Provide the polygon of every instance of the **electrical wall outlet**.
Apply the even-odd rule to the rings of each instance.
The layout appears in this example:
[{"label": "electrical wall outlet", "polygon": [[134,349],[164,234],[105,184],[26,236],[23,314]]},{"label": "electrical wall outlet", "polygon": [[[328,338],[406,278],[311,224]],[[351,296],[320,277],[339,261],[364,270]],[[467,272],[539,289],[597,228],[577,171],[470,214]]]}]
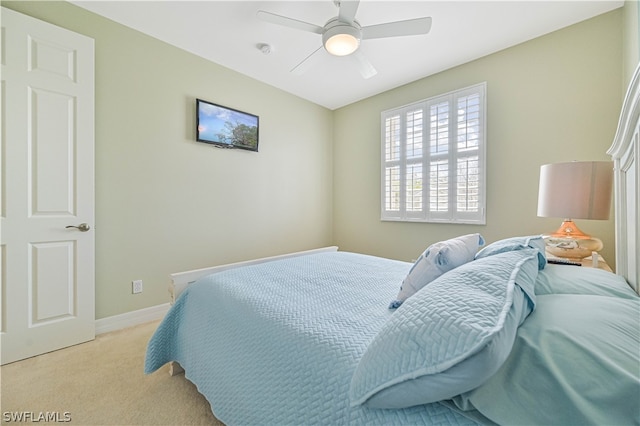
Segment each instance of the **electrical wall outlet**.
[{"label": "electrical wall outlet", "polygon": [[143,291],[143,281],[141,280],[136,280],[132,281],[132,293],[135,294],[142,293]]}]

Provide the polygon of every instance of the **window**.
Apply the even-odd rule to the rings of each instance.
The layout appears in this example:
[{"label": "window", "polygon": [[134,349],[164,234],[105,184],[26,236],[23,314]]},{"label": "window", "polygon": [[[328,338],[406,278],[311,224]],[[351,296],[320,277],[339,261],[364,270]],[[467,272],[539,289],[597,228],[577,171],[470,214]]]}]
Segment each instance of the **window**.
[{"label": "window", "polygon": [[477,85],[381,113],[382,154],[382,220],[485,224],[485,100],[486,82]]}]

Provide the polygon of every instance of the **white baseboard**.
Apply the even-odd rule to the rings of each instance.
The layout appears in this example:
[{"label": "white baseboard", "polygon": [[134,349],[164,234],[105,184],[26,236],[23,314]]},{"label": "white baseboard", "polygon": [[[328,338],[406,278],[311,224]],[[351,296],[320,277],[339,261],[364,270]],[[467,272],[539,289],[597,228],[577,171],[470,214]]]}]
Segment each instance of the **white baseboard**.
[{"label": "white baseboard", "polygon": [[95,323],[95,334],[97,335],[126,328],[129,327],[157,320],[162,319],[168,311],[170,307],[169,303],[163,304],[130,312],[96,320]]}]

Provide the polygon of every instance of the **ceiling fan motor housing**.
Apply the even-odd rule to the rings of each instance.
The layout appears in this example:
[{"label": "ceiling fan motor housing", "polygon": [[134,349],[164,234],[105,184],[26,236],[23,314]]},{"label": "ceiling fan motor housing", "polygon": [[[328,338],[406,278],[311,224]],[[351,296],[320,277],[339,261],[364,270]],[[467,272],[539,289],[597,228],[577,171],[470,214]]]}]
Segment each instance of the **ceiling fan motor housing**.
[{"label": "ceiling fan motor housing", "polygon": [[352,24],[341,21],[337,17],[328,21],[324,27],[322,35],[323,45],[330,54],[337,56],[346,56],[356,51],[359,47],[362,33],[361,28],[358,22],[354,20]]}]

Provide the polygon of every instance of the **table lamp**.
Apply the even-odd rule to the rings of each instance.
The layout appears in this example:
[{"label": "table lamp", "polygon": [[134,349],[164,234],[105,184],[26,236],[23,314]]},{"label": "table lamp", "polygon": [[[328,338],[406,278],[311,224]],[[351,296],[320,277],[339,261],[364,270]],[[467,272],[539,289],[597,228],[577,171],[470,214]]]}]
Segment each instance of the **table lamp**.
[{"label": "table lamp", "polygon": [[613,178],[613,163],[606,161],[579,162],[575,161],[542,165],[540,171],[537,217],[556,217],[565,218],[561,226],[555,232],[544,235],[547,252],[554,256],[575,259],[582,259],[602,249],[603,245],[601,240],[584,233],[574,224],[573,219],[605,220],[609,219]]}]

